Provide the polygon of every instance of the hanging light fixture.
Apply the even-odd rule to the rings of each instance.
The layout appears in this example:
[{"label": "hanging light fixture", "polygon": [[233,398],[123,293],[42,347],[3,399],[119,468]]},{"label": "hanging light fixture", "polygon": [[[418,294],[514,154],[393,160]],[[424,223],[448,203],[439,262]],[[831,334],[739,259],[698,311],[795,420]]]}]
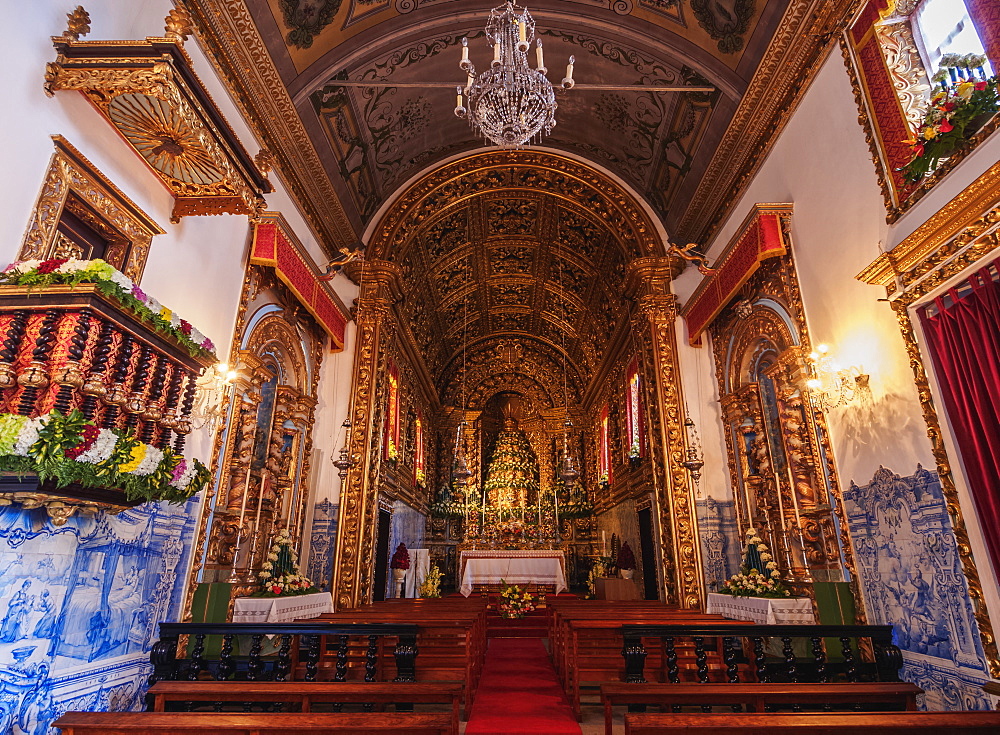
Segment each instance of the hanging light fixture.
[{"label": "hanging light fixture", "polygon": [[687,438],[687,449],[685,454],[685,458],[681,465],[687,469],[696,485],[698,484],[701,476],[700,470],[704,465],[704,461],[700,441],[696,427],[689,415],[684,421],[684,425]]},{"label": "hanging light fixture", "polygon": [[[462,38],[462,58],[458,66],[467,74],[466,87],[457,86],[456,116],[469,119],[470,125],[488,140],[503,148],[519,148],[533,139],[539,140],[550,133],[556,124],[555,113],[557,106],[553,86],[546,77],[541,39],[536,41],[536,69],[529,68],[527,53],[535,36],[535,22],[527,10],[509,1],[493,9],[486,27],[486,35],[493,48],[493,57],[490,68],[477,76],[475,68],[469,58],[468,39]],[[561,87],[568,90],[574,86],[573,71],[575,59],[571,55]],[[464,105],[463,95],[467,98],[468,108]]]},{"label": "hanging light fixture", "polygon": [[570,454],[568,446],[568,436],[573,424],[571,420],[567,419],[564,424],[562,468],[560,472],[560,477],[567,488],[574,484],[579,477],[580,473],[576,466],[575,458]]},{"label": "hanging light fixture", "polygon": [[338,474],[343,483],[346,478],[348,470],[352,468],[355,463],[350,457],[349,451],[347,445],[347,438],[348,430],[351,426],[350,420],[346,419],[342,425],[344,432],[344,444],[340,450],[338,458],[331,463],[338,469]]}]

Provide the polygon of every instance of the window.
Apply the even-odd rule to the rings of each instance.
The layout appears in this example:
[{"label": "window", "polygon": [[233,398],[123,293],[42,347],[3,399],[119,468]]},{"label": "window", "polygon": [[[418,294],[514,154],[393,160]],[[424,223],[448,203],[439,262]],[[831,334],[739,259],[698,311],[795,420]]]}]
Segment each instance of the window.
[{"label": "window", "polygon": [[[911,16],[913,31],[921,50],[925,68],[929,76],[934,74],[939,66],[941,57],[946,54],[964,55],[969,54],[985,55],[985,49],[973,23],[964,0],[924,0]],[[988,75],[992,75],[992,68],[987,62],[986,69]]]},{"label": "window", "polygon": [[600,432],[599,455],[599,482],[604,483],[610,483],[611,479],[610,435],[609,416],[609,407],[605,403],[600,416]]},{"label": "window", "polygon": [[418,485],[424,486],[426,482],[424,440],[422,419],[418,413],[415,424],[415,480]]},{"label": "window", "polygon": [[645,438],[643,428],[643,418],[641,396],[641,380],[639,372],[638,359],[634,357],[628,368],[627,399],[626,409],[628,425],[628,459],[638,459],[645,456]]},{"label": "window", "polygon": [[399,399],[398,368],[390,362],[388,368],[388,380],[389,384],[386,408],[386,414],[383,445],[383,458],[395,461],[399,459],[400,412]]}]

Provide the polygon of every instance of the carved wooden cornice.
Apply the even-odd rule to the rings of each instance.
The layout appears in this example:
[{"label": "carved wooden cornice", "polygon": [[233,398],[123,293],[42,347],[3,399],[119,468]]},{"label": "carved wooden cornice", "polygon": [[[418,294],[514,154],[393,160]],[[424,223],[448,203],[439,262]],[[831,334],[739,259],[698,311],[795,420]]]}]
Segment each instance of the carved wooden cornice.
[{"label": "carved wooden cornice", "polygon": [[706,242],[724,221],[750,183],[811,83],[837,34],[845,27],[863,0],[791,0],[769,46],[699,184],[677,225],[672,228],[678,242]]},{"label": "carved wooden cornice", "polygon": [[274,64],[243,0],[179,0],[190,12],[210,60],[231,91],[248,125],[273,157],[275,168],[296,199],[327,253],[333,257],[339,248],[352,246],[358,241],[355,227],[344,212],[337,194]]},{"label": "carved wooden cornice", "polygon": [[45,92],[50,95],[59,90],[80,90],[143,159],[176,199],[171,220],[177,222],[184,216],[228,213],[249,215],[254,219],[264,206],[263,194],[274,190],[226,122],[196,74],[179,38],[149,38],[138,41],[81,41],[66,35],[52,38],[59,56],[46,67]]},{"label": "carved wooden cornice", "polygon": [[[1000,223],[1000,163],[996,163],[890,251],[882,254],[855,277],[868,284],[884,286],[891,297],[901,298],[910,303],[928,292],[928,287],[935,286],[953,276],[998,246],[997,238],[983,237]],[[946,265],[932,283],[922,280],[934,271]],[[952,258],[969,245],[973,246],[959,258]],[[921,287],[914,292],[910,287],[921,280]],[[905,294],[898,291],[905,289]]]}]

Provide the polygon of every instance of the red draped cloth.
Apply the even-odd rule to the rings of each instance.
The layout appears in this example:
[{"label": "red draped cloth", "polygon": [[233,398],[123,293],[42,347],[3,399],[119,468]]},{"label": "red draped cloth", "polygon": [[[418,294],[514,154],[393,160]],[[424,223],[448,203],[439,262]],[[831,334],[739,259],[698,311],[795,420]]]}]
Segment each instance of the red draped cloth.
[{"label": "red draped cloth", "polygon": [[1000,284],[992,277],[988,265],[969,278],[971,292],[960,294],[958,289],[952,289],[937,299],[932,307],[923,307],[919,313],[939,384],[992,561],[994,570],[1000,570]]}]

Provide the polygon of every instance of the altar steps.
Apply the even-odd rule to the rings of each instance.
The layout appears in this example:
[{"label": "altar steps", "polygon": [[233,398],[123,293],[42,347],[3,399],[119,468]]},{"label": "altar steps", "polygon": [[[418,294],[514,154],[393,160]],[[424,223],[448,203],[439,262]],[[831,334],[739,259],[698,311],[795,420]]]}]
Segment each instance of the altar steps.
[{"label": "altar steps", "polygon": [[549,634],[549,611],[545,609],[531,611],[523,618],[509,619],[503,618],[494,609],[487,612],[487,638],[546,638]]}]

